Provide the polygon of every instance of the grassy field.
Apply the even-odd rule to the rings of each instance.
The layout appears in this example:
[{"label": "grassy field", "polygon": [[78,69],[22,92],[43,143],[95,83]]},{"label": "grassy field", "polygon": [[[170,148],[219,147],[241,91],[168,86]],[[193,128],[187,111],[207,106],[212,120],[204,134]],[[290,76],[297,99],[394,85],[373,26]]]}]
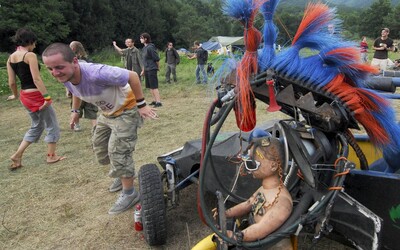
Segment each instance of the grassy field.
[{"label": "grassy field", "polygon": [[[1,94],[0,107],[1,128],[0,133],[0,177],[0,187],[2,191],[0,195],[0,212],[2,224],[0,228],[0,249],[55,249],[59,248],[76,249],[150,249],[140,234],[133,230],[133,215],[132,210],[117,216],[108,216],[107,211],[117,198],[117,194],[112,194],[107,191],[111,179],[107,177],[108,167],[99,166],[95,161],[90,142],[90,122],[82,119],[83,132],[76,133],[69,129],[69,110],[70,100],[65,97],[63,85],[55,81],[42,66],[42,77],[53,99],[61,129],[62,137],[58,144],[57,154],[68,156],[66,160],[49,166],[45,161],[46,145],[41,141],[30,146],[25,153],[22,163],[24,167],[12,173],[7,168],[10,163],[9,158],[17,148],[24,134],[30,125],[28,116],[19,101],[5,101],[8,93]],[[211,86],[201,86],[194,84],[195,60],[188,61],[182,57],[182,63],[178,67],[179,84],[164,85],[164,68],[163,59],[159,75],[161,96],[164,106],[158,109],[159,120],[146,121],[139,133],[139,139],[134,156],[137,172],[142,164],[155,163],[157,156],[183,145],[185,141],[201,137],[202,123],[212,94]],[[169,218],[170,231],[167,245],[161,249],[186,249],[207,233],[207,227],[200,225],[194,202],[194,187],[182,192],[183,203]],[[122,66],[118,58],[109,64]],[[149,92],[145,91],[146,99],[151,101]],[[6,81],[2,69],[1,82]]]},{"label": "grassy field", "polygon": [[[168,237],[167,244],[161,247],[149,247],[140,233],[133,231],[133,210],[111,217],[106,213],[119,194],[109,193],[107,189],[111,181],[107,176],[108,168],[97,164],[92,151],[90,139],[90,122],[82,119],[83,132],[74,132],[69,129],[69,111],[70,99],[66,99],[63,85],[55,81],[42,66],[42,76],[54,101],[54,105],[61,128],[62,137],[58,144],[57,154],[69,157],[64,161],[51,165],[45,163],[46,144],[42,141],[32,145],[27,149],[22,162],[24,167],[14,172],[7,170],[10,163],[9,158],[17,148],[24,134],[29,127],[29,118],[19,101],[6,101],[7,91],[0,93],[0,161],[1,165],[0,172],[0,221],[0,249],[189,249],[211,231],[200,222],[196,207],[196,186],[185,188],[181,193],[181,203],[178,208],[168,211]],[[182,62],[178,67],[178,84],[164,84],[164,61],[161,59],[161,69],[159,73],[160,89],[163,106],[157,110],[160,120],[147,120],[139,131],[139,138],[134,157],[137,172],[142,165],[149,163],[156,163],[157,156],[182,146],[188,140],[200,138],[204,119],[208,108],[215,95],[212,84],[207,86],[194,84],[195,59],[190,61],[183,57]],[[260,102],[257,106],[258,119],[262,121],[284,117],[282,114],[269,114],[265,111],[266,105]],[[99,56],[92,58],[96,61],[104,60],[109,64],[122,66],[118,57]],[[237,130],[233,116],[229,116],[223,130]],[[0,79],[2,86],[6,81],[5,69],[0,69]],[[151,101],[149,92],[145,91],[146,100]],[[215,56],[210,59],[216,61]]]}]

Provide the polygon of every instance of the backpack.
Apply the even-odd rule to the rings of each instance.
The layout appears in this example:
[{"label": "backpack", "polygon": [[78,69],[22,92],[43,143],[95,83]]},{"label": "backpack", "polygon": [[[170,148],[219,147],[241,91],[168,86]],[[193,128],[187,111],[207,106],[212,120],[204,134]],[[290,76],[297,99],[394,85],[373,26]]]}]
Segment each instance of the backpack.
[{"label": "backpack", "polygon": [[207,62],[208,58],[208,51],[203,49],[204,48],[201,48],[202,52],[201,56],[204,62]]}]

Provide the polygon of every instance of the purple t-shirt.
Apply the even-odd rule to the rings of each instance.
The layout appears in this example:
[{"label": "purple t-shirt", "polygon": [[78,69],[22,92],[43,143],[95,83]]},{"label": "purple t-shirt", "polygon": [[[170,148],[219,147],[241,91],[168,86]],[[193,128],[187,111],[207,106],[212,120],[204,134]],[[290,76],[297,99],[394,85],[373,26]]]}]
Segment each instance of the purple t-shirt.
[{"label": "purple t-shirt", "polygon": [[129,77],[129,71],[121,68],[101,64],[87,63],[79,62],[81,77],[79,84],[75,85],[70,82],[65,82],[64,85],[72,94],[89,103],[91,103],[99,107],[105,116],[119,116],[124,110],[133,108],[136,104],[136,100],[132,90],[128,83]]}]

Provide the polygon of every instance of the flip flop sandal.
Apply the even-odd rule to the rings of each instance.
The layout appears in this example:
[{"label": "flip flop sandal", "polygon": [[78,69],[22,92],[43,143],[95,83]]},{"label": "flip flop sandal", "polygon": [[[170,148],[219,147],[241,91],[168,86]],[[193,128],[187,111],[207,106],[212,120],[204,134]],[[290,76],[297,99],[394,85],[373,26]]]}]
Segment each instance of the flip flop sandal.
[{"label": "flip flop sandal", "polygon": [[48,159],[47,162],[48,164],[52,164],[58,162],[67,158],[68,157],[62,156],[58,156],[57,159],[49,161]]},{"label": "flip flop sandal", "polygon": [[13,163],[9,166],[9,170],[11,171],[14,171],[18,169],[19,168],[24,167],[21,165],[17,165],[14,163]]}]

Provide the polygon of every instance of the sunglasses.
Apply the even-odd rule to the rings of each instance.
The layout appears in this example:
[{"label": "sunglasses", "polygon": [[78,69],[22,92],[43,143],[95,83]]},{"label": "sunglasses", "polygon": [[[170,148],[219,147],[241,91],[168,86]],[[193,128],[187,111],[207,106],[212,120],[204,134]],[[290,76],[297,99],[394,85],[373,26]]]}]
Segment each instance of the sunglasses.
[{"label": "sunglasses", "polygon": [[258,170],[260,165],[262,164],[258,161],[250,159],[243,159],[243,160],[246,170],[252,172]]},{"label": "sunglasses", "polygon": [[[247,155],[242,155],[242,160],[245,166],[246,170],[251,172],[254,171],[258,170],[261,164],[259,161],[255,160],[250,157],[250,150],[249,150]],[[262,159],[264,159],[264,156],[257,150],[256,149],[256,154]]]}]

